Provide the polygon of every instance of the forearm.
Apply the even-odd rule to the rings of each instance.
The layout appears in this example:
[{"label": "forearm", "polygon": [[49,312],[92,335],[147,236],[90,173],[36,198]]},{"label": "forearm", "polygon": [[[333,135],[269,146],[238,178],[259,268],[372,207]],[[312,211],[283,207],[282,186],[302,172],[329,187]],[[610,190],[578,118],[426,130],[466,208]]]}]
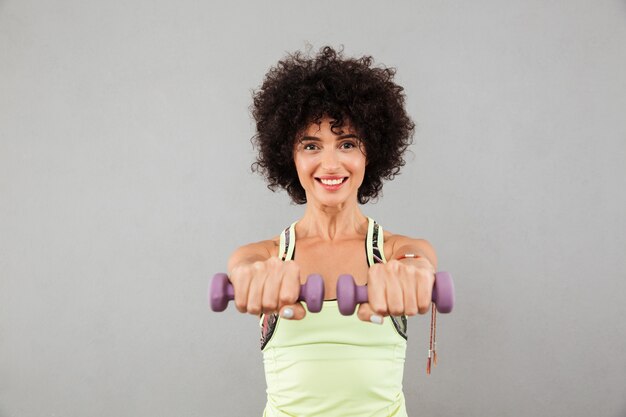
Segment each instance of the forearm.
[{"label": "forearm", "polygon": [[[437,270],[437,259],[435,251],[427,241],[421,240],[403,244],[395,249],[392,256],[392,259],[399,259],[400,262],[408,264],[422,264],[424,259],[430,263],[435,271]],[[408,254],[416,255],[413,257],[404,257]]]},{"label": "forearm", "polygon": [[231,274],[233,269],[238,267],[247,266],[256,262],[269,260],[268,259],[272,256],[262,243],[256,243],[243,246],[235,250],[228,260],[228,273]]}]

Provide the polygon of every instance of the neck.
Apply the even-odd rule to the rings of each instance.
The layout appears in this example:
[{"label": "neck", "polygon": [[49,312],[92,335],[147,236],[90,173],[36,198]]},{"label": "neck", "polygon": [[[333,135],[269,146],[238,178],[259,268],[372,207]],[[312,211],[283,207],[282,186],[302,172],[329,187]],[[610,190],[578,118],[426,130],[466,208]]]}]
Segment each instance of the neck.
[{"label": "neck", "polygon": [[367,217],[361,213],[356,201],[350,203],[346,203],[339,206],[325,206],[318,203],[308,203],[303,217],[297,224],[297,232],[298,238],[317,238],[326,241],[336,241],[361,236],[367,232]]}]

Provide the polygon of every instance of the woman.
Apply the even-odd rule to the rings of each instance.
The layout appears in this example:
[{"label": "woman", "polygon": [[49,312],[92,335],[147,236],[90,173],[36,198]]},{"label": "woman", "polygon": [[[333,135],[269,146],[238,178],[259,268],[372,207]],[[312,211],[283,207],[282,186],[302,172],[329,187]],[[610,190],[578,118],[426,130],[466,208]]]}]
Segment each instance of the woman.
[{"label": "woman", "polygon": [[[257,129],[255,139],[259,152],[255,168],[265,176],[271,190],[285,189],[296,204],[306,204],[305,214],[276,237],[237,248],[229,260],[228,269],[235,294],[235,304],[239,311],[261,316],[262,336],[261,340],[267,384],[267,403],[264,416],[406,416],[402,379],[406,347],[406,317],[429,311],[437,259],[432,246],[426,241],[384,231],[380,225],[362,213],[359,206],[380,195],[383,180],[393,178],[404,164],[403,155],[411,140],[415,126],[405,112],[403,89],[393,82],[394,69],[372,67],[372,57],[351,59],[326,46],[315,58],[293,53],[269,71],[260,89],[255,94],[252,109]],[[353,274],[358,285],[368,285],[368,302],[359,306],[356,316],[342,316],[337,308],[336,285],[339,274]],[[307,313],[304,304],[297,301],[301,285],[311,273],[321,274],[325,284],[325,299],[321,313]]]}]

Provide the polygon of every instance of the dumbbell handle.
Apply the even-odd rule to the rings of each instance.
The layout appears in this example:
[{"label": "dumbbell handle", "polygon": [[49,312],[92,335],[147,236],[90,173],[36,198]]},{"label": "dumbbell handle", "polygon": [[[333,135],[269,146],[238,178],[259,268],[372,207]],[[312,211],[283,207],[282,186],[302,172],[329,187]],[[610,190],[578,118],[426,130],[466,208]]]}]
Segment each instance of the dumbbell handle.
[{"label": "dumbbell handle", "polygon": [[[367,286],[360,286],[356,285],[353,277],[347,273],[339,277],[337,284],[337,296],[340,313],[344,315],[353,315],[357,304],[368,302],[368,297]],[[435,281],[432,294],[432,301],[436,306],[438,312],[443,313],[449,313],[453,310],[455,295],[453,282],[449,272],[441,271],[435,274]]]},{"label": "dumbbell handle", "polygon": [[[218,273],[214,275],[209,287],[208,297],[210,306],[213,311],[218,312],[224,311],[227,307],[229,301],[234,300],[234,289],[232,284],[229,280],[227,274],[223,273]],[[324,282],[322,278],[319,274],[312,274],[308,276],[306,283],[301,285],[298,301],[306,301],[308,310],[315,313],[321,311],[324,295]]]}]

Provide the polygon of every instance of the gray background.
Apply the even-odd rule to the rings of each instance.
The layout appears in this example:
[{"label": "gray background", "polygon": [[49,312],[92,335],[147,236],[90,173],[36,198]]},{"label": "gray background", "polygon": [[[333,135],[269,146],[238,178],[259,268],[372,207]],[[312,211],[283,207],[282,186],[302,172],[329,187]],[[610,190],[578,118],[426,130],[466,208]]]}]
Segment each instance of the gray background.
[{"label": "gray background", "polygon": [[221,315],[207,311],[207,278],[226,267],[227,256],[239,245],[273,236],[302,213],[302,207],[290,205],[285,193],[272,194],[248,167],[255,157],[249,140],[255,131],[247,108],[267,69],[289,50],[344,44],[347,55],[372,54],[378,63],[398,68],[397,81],[406,88],[408,110],[419,126],[403,173],[385,186],[383,199],[362,209],[391,231],[429,239],[439,254],[440,268],[454,273],[458,301],[453,315],[439,317],[440,364],[429,378],[425,375],[428,318],[412,317],[404,384],[411,416],[626,416],[626,256],[626,120],[626,3],[622,1],[315,1],[204,2],[200,1],[60,1],[0,0],[0,417],[58,416],[260,416],[266,394],[256,318],[229,310]]}]

